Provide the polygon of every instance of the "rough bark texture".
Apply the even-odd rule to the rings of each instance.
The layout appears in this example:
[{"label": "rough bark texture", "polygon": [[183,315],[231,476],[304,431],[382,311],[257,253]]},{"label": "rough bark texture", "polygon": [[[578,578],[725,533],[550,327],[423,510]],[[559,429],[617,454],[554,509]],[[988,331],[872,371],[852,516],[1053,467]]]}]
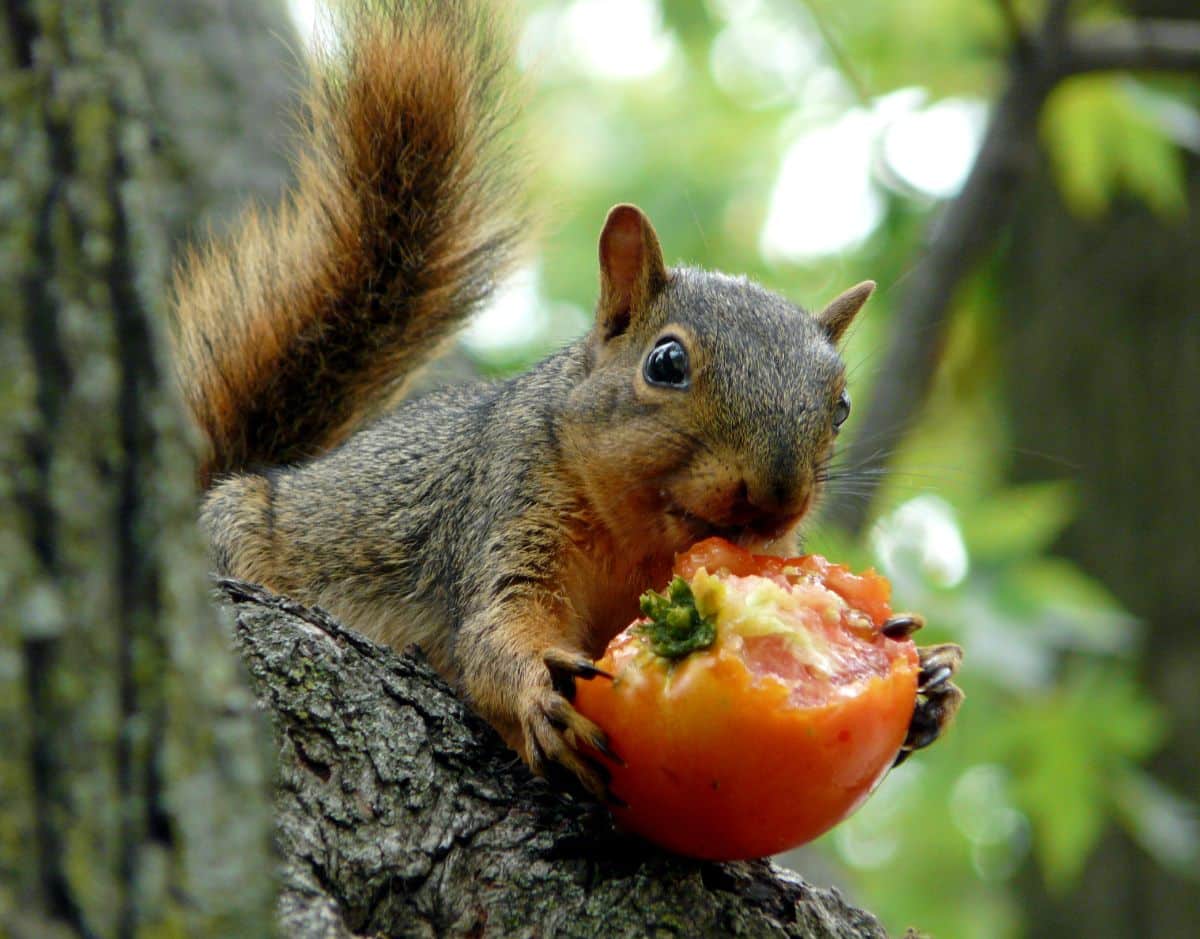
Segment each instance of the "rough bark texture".
[{"label": "rough bark texture", "polygon": [[[211,199],[187,186],[194,166],[214,163],[213,150],[172,144],[171,127],[225,107],[231,86],[280,71],[224,26],[217,31],[227,46],[218,54],[195,29],[185,34],[175,4],[6,0],[0,11],[0,518],[0,936],[269,935],[272,903],[268,736],[206,592],[202,546],[195,534],[191,451],[157,333],[170,244]],[[190,44],[192,60],[217,59],[207,73],[169,79],[176,47]],[[190,12],[216,26],[236,18],[213,2]],[[230,133],[213,125],[206,147],[232,146]],[[222,72],[220,57],[244,56],[237,75]],[[264,186],[270,160],[247,156],[240,168],[259,166]],[[258,13],[260,37],[274,19]]]},{"label": "rough bark texture", "polygon": [[162,150],[166,169],[180,185],[166,193],[157,208],[164,218],[170,245],[221,227],[251,202],[274,205],[289,178],[297,90],[303,81],[302,50],[282,0],[171,0],[123,0],[125,29],[137,35],[131,49],[146,77],[146,104],[161,136],[153,142]]},{"label": "rough bark texture", "polygon": [[817,889],[767,862],[718,864],[681,860],[613,831],[606,813],[593,803],[557,793],[532,778],[487,726],[471,714],[421,660],[373,644],[323,615],[249,585],[226,580],[224,590],[236,603],[237,639],[261,699],[273,715],[281,754],[276,808],[283,861],[282,925],[288,937],[411,936],[790,936],[814,939],[865,939],[886,935],[874,917],[847,904],[836,890]]}]

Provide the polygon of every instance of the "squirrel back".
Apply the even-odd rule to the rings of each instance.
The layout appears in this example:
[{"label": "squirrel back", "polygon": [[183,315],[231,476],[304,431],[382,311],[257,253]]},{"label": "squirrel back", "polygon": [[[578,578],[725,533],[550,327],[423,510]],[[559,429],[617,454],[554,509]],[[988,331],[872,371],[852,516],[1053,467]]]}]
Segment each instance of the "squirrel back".
[{"label": "squirrel back", "polygon": [[201,484],[246,467],[290,464],[329,449],[398,396],[415,369],[487,299],[514,257],[524,224],[502,136],[506,107],[501,82],[505,55],[480,6],[457,0],[410,3],[369,3],[345,13],[336,47],[319,54],[304,100],[301,153],[296,164],[297,185],[283,206],[270,213],[250,211],[233,237],[188,254],[176,278],[175,360],[186,402],[206,439],[199,470]]}]

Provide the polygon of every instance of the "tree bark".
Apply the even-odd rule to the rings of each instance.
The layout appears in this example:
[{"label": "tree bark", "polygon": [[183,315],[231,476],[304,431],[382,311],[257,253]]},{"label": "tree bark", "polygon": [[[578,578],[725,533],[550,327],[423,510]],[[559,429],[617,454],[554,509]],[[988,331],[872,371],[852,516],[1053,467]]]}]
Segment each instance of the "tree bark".
[{"label": "tree bark", "polygon": [[[260,69],[279,76],[280,64],[221,25],[254,18],[261,37],[275,18],[221,11],[215,2],[191,13],[218,33],[184,32],[175,4],[7,1],[0,10],[0,489],[0,920],[0,935],[20,937],[169,935],[258,936],[270,935],[272,904],[268,735],[206,591],[202,546],[195,532],[190,443],[158,337],[170,246],[205,209],[223,210],[207,188],[192,189],[192,171],[234,138],[211,120],[206,149],[177,141],[171,129],[223,109],[232,84],[247,87]],[[217,186],[242,180],[265,192],[271,157],[241,159]],[[171,45],[190,45],[193,60],[215,59],[206,72],[181,78]],[[269,94],[242,96],[245,119]],[[256,182],[240,176],[249,166],[261,170]],[[240,56],[236,75],[220,63]],[[261,122],[274,123],[278,102]]]},{"label": "tree bark", "polygon": [[224,580],[223,588],[236,605],[237,639],[259,695],[273,716],[280,755],[276,813],[283,865],[280,919],[288,937],[412,936],[729,936],[867,939],[886,935],[874,917],[849,905],[836,890],[818,889],[767,862],[720,864],[684,860],[614,831],[605,810],[589,801],[562,794],[532,777],[489,727],[467,710],[440,679],[414,654],[399,655],[341,627],[329,617],[245,583]]}]

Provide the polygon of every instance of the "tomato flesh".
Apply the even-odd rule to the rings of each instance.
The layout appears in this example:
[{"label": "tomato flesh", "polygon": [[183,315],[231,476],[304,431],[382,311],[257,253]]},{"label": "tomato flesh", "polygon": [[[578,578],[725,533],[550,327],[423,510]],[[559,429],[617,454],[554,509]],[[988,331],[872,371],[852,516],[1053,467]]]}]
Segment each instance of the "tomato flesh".
[{"label": "tomato flesh", "polygon": [[855,809],[886,773],[906,735],[915,702],[918,660],[912,641],[887,639],[878,629],[890,614],[887,581],[872,572],[858,575],[816,556],[783,559],[753,555],[721,539],[708,539],[677,559],[676,572],[691,583],[697,605],[715,618],[718,636],[713,646],[673,661],[654,654],[638,621],[614,639],[597,665],[615,677],[579,683],[575,706],[604,729],[624,765],[612,764],[612,792],[626,805],[613,809],[619,824],[677,852],[710,859],[758,857],[792,848],[821,834]]}]

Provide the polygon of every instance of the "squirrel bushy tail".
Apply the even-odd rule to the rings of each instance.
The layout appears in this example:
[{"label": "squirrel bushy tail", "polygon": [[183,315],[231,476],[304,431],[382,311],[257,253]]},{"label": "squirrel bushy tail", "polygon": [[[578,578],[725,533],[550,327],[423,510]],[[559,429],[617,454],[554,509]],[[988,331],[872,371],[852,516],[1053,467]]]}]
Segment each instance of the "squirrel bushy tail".
[{"label": "squirrel bushy tail", "polygon": [[202,483],[241,468],[295,462],[330,448],[396,396],[408,376],[485,300],[513,259],[523,224],[511,161],[502,141],[506,108],[500,79],[506,57],[480,4],[454,0],[372,0],[344,15],[334,47],[315,56],[303,112],[303,149],[296,166],[297,184],[285,204],[271,213],[251,213],[232,237],[189,254],[176,277],[176,359],[185,398],[207,441],[199,472]]}]

